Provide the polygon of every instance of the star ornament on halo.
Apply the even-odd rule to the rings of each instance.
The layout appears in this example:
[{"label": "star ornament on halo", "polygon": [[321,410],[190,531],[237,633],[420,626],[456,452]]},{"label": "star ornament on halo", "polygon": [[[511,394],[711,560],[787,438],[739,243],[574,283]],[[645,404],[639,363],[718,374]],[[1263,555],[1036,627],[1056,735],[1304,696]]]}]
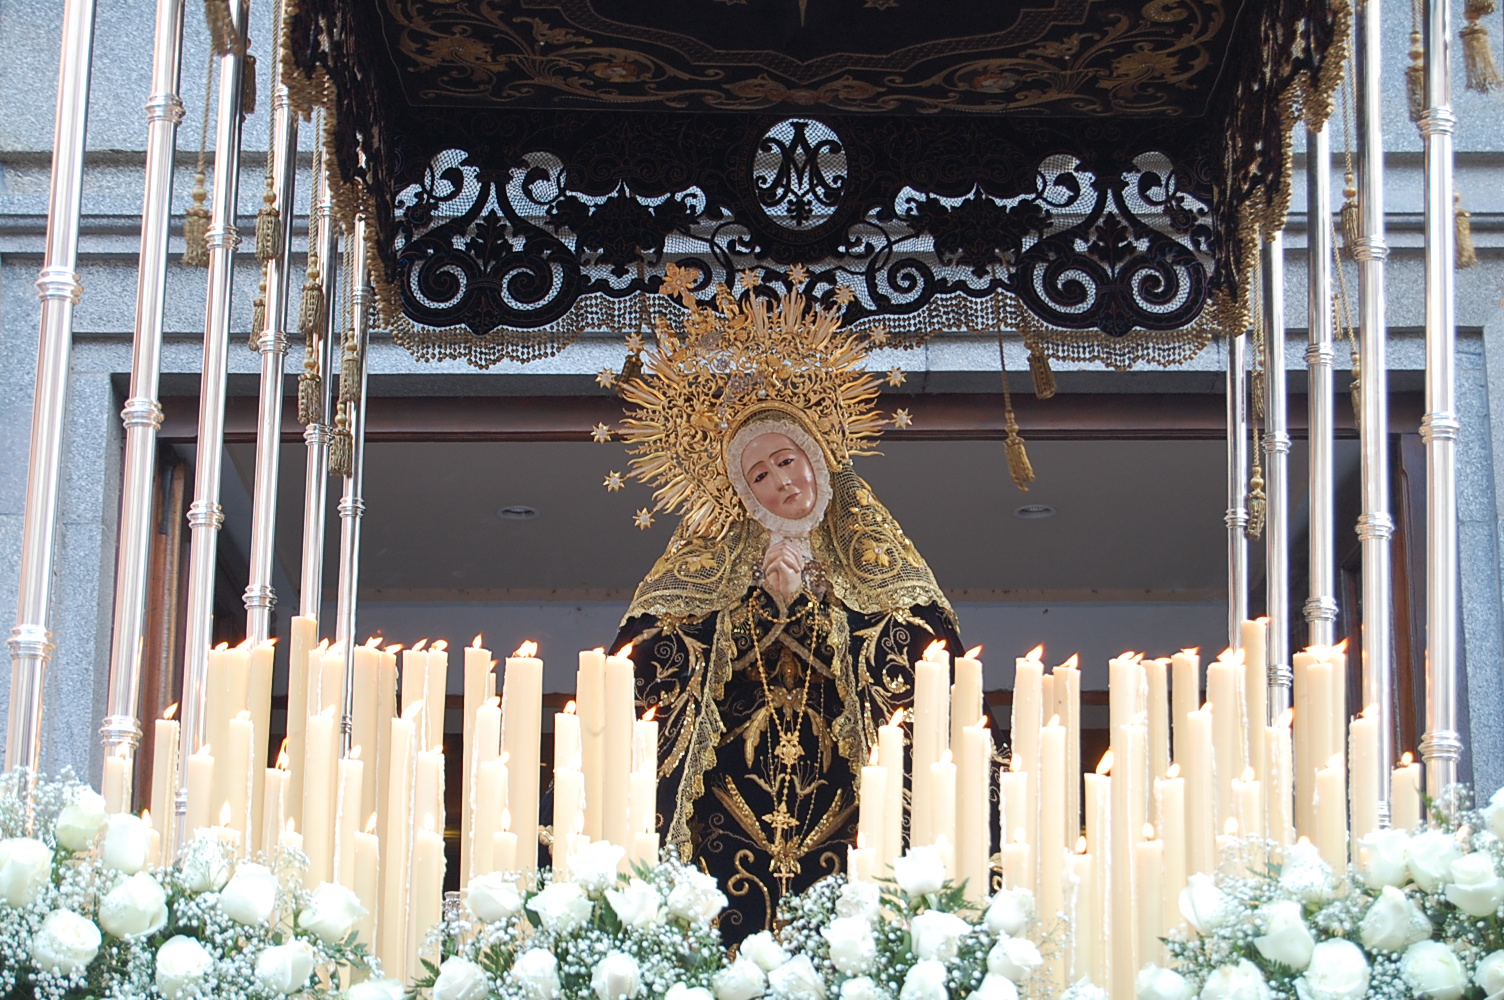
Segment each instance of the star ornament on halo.
[{"label": "star ornament on halo", "polygon": [[737,273],[744,288],[749,289],[757,287],[761,282],[761,277],[758,271],[754,268],[748,268]]},{"label": "star ornament on halo", "polygon": [[902,385],[906,380],[906,373],[900,368],[895,367],[889,370],[886,375],[887,385],[895,387]]},{"label": "star ornament on halo", "polygon": [[616,383],[617,379],[617,374],[609,367],[601,370],[596,377],[597,384],[606,388],[612,388]]},{"label": "star ornament on halo", "polygon": [[603,422],[596,425],[591,432],[591,436],[594,441],[598,443],[604,443],[610,441],[612,434],[610,427]]},{"label": "star ornament on halo", "polygon": [[654,522],[654,518],[650,510],[646,508],[641,508],[634,516],[634,525],[640,529],[645,530],[651,527]]},{"label": "star ornament on halo", "polygon": [[834,294],[835,298],[839,305],[846,306],[855,298],[855,292],[850,286],[842,284],[838,286]]},{"label": "star ornament on halo", "polygon": [[895,428],[900,429],[907,429],[912,425],[913,419],[907,408],[897,410],[893,415],[892,421]]},{"label": "star ornament on halo", "polygon": [[808,279],[808,272],[805,266],[801,263],[796,263],[787,271],[787,278],[790,283],[796,286],[802,285]]},{"label": "star ornament on halo", "polygon": [[610,471],[604,480],[603,485],[609,492],[616,492],[622,490],[624,483],[624,478],[619,472]]},{"label": "star ornament on halo", "polygon": [[644,346],[644,341],[641,335],[637,333],[632,333],[625,338],[625,345],[630,354],[637,354],[641,352]]},{"label": "star ornament on halo", "polygon": [[873,344],[877,346],[881,346],[887,343],[889,335],[886,324],[877,324],[871,329],[870,338]]}]

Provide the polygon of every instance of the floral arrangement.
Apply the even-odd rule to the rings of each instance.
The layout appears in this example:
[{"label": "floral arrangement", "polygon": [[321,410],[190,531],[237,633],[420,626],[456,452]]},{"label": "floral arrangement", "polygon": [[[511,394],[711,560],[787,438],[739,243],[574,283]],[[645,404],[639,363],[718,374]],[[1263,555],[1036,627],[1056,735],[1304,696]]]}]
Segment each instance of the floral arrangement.
[{"label": "floral arrangement", "polygon": [[154,832],[142,818],[128,814],[106,815],[104,798],[69,776],[52,781],[18,769],[0,777],[0,998],[61,1000],[65,997],[266,1000],[294,993],[322,996],[339,969],[376,971],[355,939],[354,928],[365,913],[351,891],[326,883],[311,892],[302,887],[306,858],[298,851],[279,851],[271,858],[237,859],[216,839],[191,840],[177,866],[161,869],[148,864]]},{"label": "floral arrangement", "polygon": [[1504,877],[1504,792],[1500,791],[1483,810],[1462,812],[1421,831],[1381,830],[1361,840],[1358,865],[1336,873],[1307,841],[1286,850],[1282,862],[1265,873],[1241,877],[1194,875],[1179,904],[1187,925],[1167,940],[1172,968],[1146,967],[1137,976],[1138,1000],[1360,1000],[1365,997],[1490,1000],[1504,996]]}]

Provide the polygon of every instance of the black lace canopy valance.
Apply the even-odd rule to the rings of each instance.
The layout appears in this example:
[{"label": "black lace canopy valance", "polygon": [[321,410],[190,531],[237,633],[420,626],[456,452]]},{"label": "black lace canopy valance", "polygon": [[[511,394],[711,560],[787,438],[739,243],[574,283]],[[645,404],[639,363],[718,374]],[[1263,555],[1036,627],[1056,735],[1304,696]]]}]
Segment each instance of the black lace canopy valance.
[{"label": "black lace canopy valance", "polygon": [[774,292],[797,263],[817,298],[853,295],[848,321],[885,324],[897,339],[915,343],[940,330],[1018,328],[1056,355],[1093,356],[1114,363],[1173,359],[1199,347],[1213,325],[1241,326],[1243,273],[1257,232],[1283,224],[1289,134],[1301,116],[1325,119],[1347,17],[1345,0],[1043,0],[987,5],[961,0],[368,0],[288,0],[290,52],[303,102],[326,102],[340,173],[375,219],[383,322],[422,357],[462,357],[480,365],[550,355],[586,329],[636,330],[673,306],[655,292],[669,261],[697,268],[704,294],[750,269]]}]

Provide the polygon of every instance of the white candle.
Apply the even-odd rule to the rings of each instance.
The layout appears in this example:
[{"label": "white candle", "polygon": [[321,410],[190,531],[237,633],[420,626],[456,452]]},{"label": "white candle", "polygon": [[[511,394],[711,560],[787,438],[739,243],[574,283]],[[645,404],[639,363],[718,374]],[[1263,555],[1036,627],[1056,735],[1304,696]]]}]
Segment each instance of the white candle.
[{"label": "white candle", "polygon": [[1271,721],[1268,717],[1268,690],[1270,665],[1267,658],[1267,632],[1269,619],[1265,617],[1241,623],[1241,639],[1245,668],[1244,694],[1247,706],[1245,757],[1258,776],[1268,775],[1268,765],[1265,755],[1264,729]]},{"label": "white candle", "polygon": [[445,756],[440,745],[427,750],[419,750],[415,756],[414,775],[414,815],[420,815],[433,820],[436,831],[442,835],[445,825],[444,793],[445,785]]},{"label": "white candle", "polygon": [[[290,619],[289,658],[286,721],[286,748],[290,761],[300,765],[304,758],[304,739],[307,715],[317,714],[309,709],[308,696],[309,654],[317,642],[317,621],[313,617],[295,616]],[[296,824],[301,824],[303,775],[301,766],[294,766],[289,771],[287,793],[288,815]]]},{"label": "white candle", "polygon": [[1154,827],[1147,826],[1142,830],[1143,838],[1135,847],[1135,884],[1138,906],[1135,915],[1138,933],[1137,956],[1140,964],[1163,964],[1162,948],[1159,939],[1163,932],[1161,924],[1165,844],[1154,838]]},{"label": "white candle", "polygon": [[1294,843],[1293,806],[1293,786],[1292,725],[1294,714],[1292,709],[1286,709],[1276,723],[1266,728],[1267,747],[1265,757],[1269,765],[1269,773],[1266,785],[1266,804],[1265,813],[1271,839],[1278,845],[1285,846]]},{"label": "white candle", "polygon": [[[448,684],[448,662],[447,641],[438,640],[430,645],[427,658],[425,697],[427,734],[426,738],[429,746],[439,746],[443,744],[446,727],[447,694]],[[442,823],[439,828],[442,832]]]},{"label": "white candle", "polygon": [[338,761],[338,798],[335,817],[335,881],[353,890],[356,886],[356,836],[360,831],[361,801],[365,764],[359,757],[361,747],[352,747],[350,756]]},{"label": "white candle", "polygon": [[624,848],[631,848],[629,808],[630,774],[632,762],[632,734],[635,717],[635,668],[628,649],[606,659],[604,684],[604,722],[602,812],[602,838]]},{"label": "white candle", "polygon": [[1421,766],[1415,762],[1411,753],[1407,750],[1401,757],[1399,765],[1393,769],[1391,777],[1391,827],[1412,832],[1420,823],[1422,814],[1420,791]]},{"label": "white candle", "polygon": [[472,733],[466,744],[470,778],[466,785],[467,801],[465,811],[470,851],[465,869],[467,880],[491,871],[491,839],[497,829],[496,818],[506,803],[506,789],[496,787],[496,779],[505,780],[505,769],[494,767],[499,753],[501,720],[499,698],[487,698],[476,711],[472,724]]},{"label": "white candle", "polygon": [[286,792],[288,776],[285,742],[284,747],[279,754],[278,766],[265,769],[263,780],[263,813],[257,841],[260,850],[270,853],[276,846],[286,821]]},{"label": "white candle", "polygon": [[1263,842],[1266,836],[1264,821],[1262,783],[1256,779],[1255,773],[1251,767],[1244,770],[1241,776],[1233,781],[1233,795],[1237,805],[1238,827],[1249,840],[1246,858],[1255,872],[1263,869]]},{"label": "white candle", "polygon": [[1234,817],[1236,808],[1232,795],[1232,780],[1247,766],[1244,757],[1244,725],[1238,694],[1239,683],[1242,678],[1242,665],[1237,654],[1226,650],[1208,669],[1208,697],[1216,723],[1214,730],[1217,808],[1216,815],[1218,825]]},{"label": "white candle", "polygon": [[543,662],[532,655],[537,651],[536,643],[524,642],[515,655],[506,659],[503,681],[503,700],[502,746],[508,757],[510,830],[518,836],[517,862],[522,871],[532,871],[536,866],[538,809],[539,753],[541,730]]},{"label": "white candle", "polygon": [[337,796],[336,763],[339,757],[338,724],[332,706],[307,719],[303,815],[304,850],[310,859],[305,881],[309,888],[315,888],[320,882],[333,881],[334,811]]},{"label": "white candle", "polygon": [[427,719],[427,685],[428,658],[426,650],[427,639],[421,639],[410,649],[401,651],[401,707],[403,715],[407,714],[410,705],[418,705],[418,715],[414,718],[416,729],[414,736],[418,746],[431,746],[428,736],[429,730]]},{"label": "white candle", "polygon": [[869,763],[860,769],[860,784],[858,790],[858,836],[880,859],[885,857],[884,834],[885,807],[887,796],[888,769],[878,763],[879,749],[874,746],[869,757]]},{"label": "white candle", "polygon": [[[255,743],[254,726],[247,711],[242,711],[229,721],[225,737],[227,751],[216,763],[216,787],[222,790],[229,807],[228,822],[224,824],[237,831],[243,854],[250,847],[254,778],[261,769],[254,766],[252,758]],[[221,773],[226,777],[223,783],[219,781]]]},{"label": "white candle", "polygon": [[1162,886],[1155,894],[1161,899],[1163,908],[1160,925],[1164,931],[1179,925],[1180,921],[1178,906],[1181,891],[1188,885],[1187,864],[1187,847],[1185,823],[1185,781],[1180,775],[1180,764],[1172,764],[1164,777],[1155,779],[1154,784],[1159,837],[1164,845],[1164,874]]},{"label": "white candle", "polygon": [[1352,840],[1356,843],[1379,828],[1379,797],[1381,782],[1385,780],[1379,754],[1379,737],[1377,705],[1369,705],[1351,724],[1349,732],[1349,762]]},{"label": "white candle", "polygon": [[209,827],[211,823],[214,769],[215,765],[211,744],[205,743],[189,757],[187,767],[185,827],[191,836],[196,829]]},{"label": "white candle", "polygon": [[1186,781],[1187,856],[1190,867],[1189,873],[1213,873],[1216,868],[1215,838],[1217,827],[1215,816],[1216,794],[1215,790],[1213,736],[1213,715],[1209,704],[1187,716],[1188,748],[1180,762]]},{"label": "white candle", "polygon": [[472,861],[474,868],[471,878],[500,869],[494,854],[494,837],[500,830],[499,820],[507,806],[507,768],[504,759],[494,759],[480,764],[475,801],[472,832],[474,839]]},{"label": "white candle", "polygon": [[903,854],[903,778],[905,773],[904,752],[904,734],[901,726],[902,708],[895,711],[889,723],[878,728],[878,764],[886,768],[890,777],[885,786],[885,796],[882,849],[879,869],[885,873],[896,858]]},{"label": "white candle", "polygon": [[1188,749],[1189,736],[1186,730],[1186,717],[1201,705],[1199,648],[1188,648],[1172,655],[1172,715],[1174,740],[1172,759],[1181,762]]},{"label": "white candle", "polygon": [[380,683],[382,653],[375,645],[380,639],[372,638],[364,645],[355,648],[353,665],[355,684],[352,695],[351,745],[362,747],[362,782],[357,816],[362,819],[378,808],[377,773],[378,769],[377,756],[382,730],[386,728],[389,716],[383,717]]},{"label": "white candle", "polygon": [[939,760],[948,729],[949,657],[944,651],[943,641],[936,641],[926,650],[923,658],[914,665],[915,683],[913,707],[914,718],[911,773],[910,844],[925,845],[935,842],[933,788],[930,767]]},{"label": "white candle", "polygon": [[984,712],[983,697],[983,664],[977,657],[981,651],[981,647],[975,647],[954,659],[954,681],[951,691],[949,744],[953,749],[961,744],[962,729],[973,725],[978,716]]},{"label": "white candle", "polygon": [[174,717],[178,705],[172,704],[162,718],[156,721],[154,727],[151,809],[154,829],[161,835],[162,850],[158,864],[167,864],[175,854],[176,814],[176,798],[179,762],[179,723]]},{"label": "white candle", "polygon": [[1104,936],[1097,939],[1094,960],[1096,971],[1092,981],[1102,984],[1105,990],[1112,982],[1112,950],[1107,941],[1106,932],[1111,914],[1112,813],[1111,815],[1113,752],[1108,749],[1092,774],[1085,775],[1085,813],[1088,844],[1095,854],[1095,905]]},{"label": "white candle", "polygon": [[554,714],[554,767],[581,770],[581,730],[574,700],[566,704],[564,711]]},{"label": "white candle", "polygon": [[1028,776],[1025,811],[1022,820],[1025,838],[1031,845],[1037,842],[1039,789],[1039,731],[1045,721],[1042,702],[1043,646],[1038,646],[1025,657],[1016,660],[1010,733],[1014,760],[1018,766],[1011,769],[1023,772]]},{"label": "white candle", "polygon": [[583,824],[582,802],[584,797],[584,777],[578,769],[555,766],[553,780],[553,827],[552,864],[556,873],[567,870],[570,851],[574,838],[566,834]]},{"label": "white candle", "polygon": [[509,811],[503,810],[501,822],[503,829],[493,835],[493,870],[506,872],[519,871],[518,856],[518,835],[510,830],[511,819]]},{"label": "white candle", "polygon": [[1037,898],[1040,902],[1039,914],[1043,925],[1049,926],[1064,908],[1063,885],[1066,856],[1065,776],[1065,732],[1056,716],[1040,732],[1041,773],[1040,790],[1040,831],[1038,844],[1040,863],[1040,880]]},{"label": "white candle", "polygon": [[[986,901],[990,891],[988,860],[990,852],[989,807],[989,773],[992,750],[991,731],[984,716],[975,725],[963,727],[956,757],[957,779],[956,861],[958,878],[964,881],[966,897],[978,905]],[[886,780],[895,780],[890,774]]]},{"label": "white candle", "polygon": [[1346,638],[1326,650],[1326,661],[1331,667],[1330,684],[1331,712],[1327,717],[1330,731],[1326,741],[1332,754],[1344,753],[1347,745],[1347,727],[1349,716],[1347,693],[1347,659],[1346,654],[1347,642]]},{"label": "white candle", "polygon": [[1348,838],[1346,808],[1346,776],[1341,755],[1334,755],[1316,774],[1315,787],[1316,845],[1322,858],[1337,871],[1344,871],[1348,861]]},{"label": "white candle", "polygon": [[1004,886],[1011,889],[1028,889],[1032,892],[1034,868],[1030,846],[1024,839],[1024,831],[1016,830],[1013,841],[1002,846]]},{"label": "white candle", "polygon": [[1074,947],[1071,954],[1070,978],[1073,983],[1084,978],[1093,983],[1105,982],[1097,966],[1097,956],[1100,952],[1101,920],[1097,906],[1095,859],[1087,850],[1086,837],[1079,837],[1076,852],[1070,860],[1070,873],[1072,882],[1071,905],[1074,933]]},{"label": "white candle", "polygon": [[130,760],[127,755],[129,751],[125,746],[120,746],[104,758],[101,789],[107,813],[118,813],[130,811],[129,770]]},{"label": "white candle", "polygon": [[261,841],[264,832],[265,784],[262,779],[268,755],[270,728],[272,684],[275,654],[275,639],[257,644],[249,653],[247,708],[252,725],[253,741],[250,753],[248,775],[251,785],[251,801],[245,841],[248,851],[256,849],[270,850],[272,845]]},{"label": "white candle", "polygon": [[380,842],[374,831],[377,818],[373,811],[368,820],[363,832],[356,832],[353,837],[354,869],[354,891],[367,912],[358,925],[359,933],[358,940],[370,949],[375,946],[375,930],[379,904],[380,882]]},{"label": "white candle", "polygon": [[1069,827],[1074,828],[1082,813],[1082,790],[1080,680],[1077,655],[1073,654],[1062,664],[1053,669],[1056,680],[1054,714],[1058,714],[1065,728],[1067,781],[1065,807]]},{"label": "white candle", "polygon": [[1035,811],[1031,808],[1029,774],[1017,768],[1020,762],[1016,756],[1010,760],[1008,769],[999,773],[1001,833],[1010,831],[1008,838],[999,837],[1001,843],[1019,831],[1023,831],[1023,837],[1027,840],[1027,817]]},{"label": "white candle", "polygon": [[382,897],[378,925],[380,947],[377,953],[387,974],[405,982],[408,968],[407,958],[408,890],[413,828],[414,740],[423,705],[419,699],[407,704],[402,717],[390,720],[390,771],[391,791],[387,813],[381,819],[385,826],[382,878]]},{"label": "white candle", "polygon": [[930,766],[933,809],[933,843],[950,848],[952,860],[946,864],[947,877],[954,878],[956,874],[953,861],[956,842],[956,768],[951,750],[947,748],[942,752],[940,760]]},{"label": "white candle", "polygon": [[1170,765],[1170,709],[1168,697],[1168,659],[1161,658],[1144,661],[1147,684],[1147,718],[1149,761],[1149,775],[1155,776],[1164,774]]},{"label": "white candle", "polygon": [[582,745],[582,768],[585,780],[586,810],[586,835],[595,841],[603,837],[601,806],[603,798],[605,750],[605,652],[603,648],[579,652],[576,686],[577,711],[580,718]]},{"label": "white candle", "polygon": [[659,725],[656,719],[656,706],[645,711],[642,718],[633,723],[633,756],[629,808],[629,819],[633,840],[628,856],[644,863],[655,863],[657,858],[656,844],[653,848],[651,858],[640,857],[638,851],[646,845],[638,842],[641,834],[656,834],[657,822],[657,790]]},{"label": "white candle", "polygon": [[417,967],[416,959],[421,956],[437,966],[438,956],[420,951],[429,928],[438,923],[442,916],[442,897],[445,866],[442,838],[434,816],[426,816],[414,839],[413,858],[412,899],[407,934],[407,952],[413,967]]},{"label": "white candle", "polygon": [[[1292,790],[1294,798],[1294,825],[1300,835],[1314,834],[1314,815],[1312,805],[1314,794],[1314,775],[1318,762],[1327,758],[1313,756],[1310,721],[1314,716],[1310,702],[1311,694],[1310,667],[1322,659],[1315,646],[1292,655],[1292,705],[1298,707],[1292,718]],[[1324,741],[1318,739],[1318,746]]]}]

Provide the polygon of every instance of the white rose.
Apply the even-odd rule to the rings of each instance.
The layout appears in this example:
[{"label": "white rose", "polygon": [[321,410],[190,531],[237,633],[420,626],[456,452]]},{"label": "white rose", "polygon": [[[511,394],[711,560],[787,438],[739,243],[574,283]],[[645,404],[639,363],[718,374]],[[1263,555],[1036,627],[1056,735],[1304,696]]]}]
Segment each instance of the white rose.
[{"label": "white rose", "polygon": [[1232,914],[1232,903],[1216,884],[1214,877],[1204,873],[1190,875],[1187,887],[1180,892],[1179,908],[1183,917],[1194,929],[1203,934],[1213,931],[1222,925]]},{"label": "white rose", "polygon": [[1504,787],[1492,794],[1488,806],[1482,810],[1488,828],[1495,836],[1504,839]]},{"label": "white rose", "polygon": [[599,840],[590,842],[579,850],[571,853],[568,860],[568,874],[570,879],[590,893],[597,893],[618,882],[618,866],[625,853],[625,849],[607,840]]},{"label": "white rose", "polygon": [[1348,939],[1331,938],[1316,945],[1308,969],[1296,981],[1297,992],[1301,1000],[1359,1000],[1366,994],[1370,979],[1370,966],[1361,948]]},{"label": "white rose", "polygon": [[825,1000],[826,993],[823,980],[814,968],[808,956],[800,955],[768,973],[768,981],[773,992],[789,1000]]},{"label": "white rose", "polygon": [[985,975],[979,987],[966,1000],[1018,1000],[1019,996],[1017,987],[1012,981],[1006,977],[989,973]]},{"label": "white rose", "polygon": [[[635,958],[628,954],[613,950],[598,962],[592,971],[591,988],[599,1000],[627,1000],[636,996],[642,985],[641,971]],[[475,998],[464,997],[451,1000],[479,1000]],[[438,997],[434,1000],[446,1000]]]},{"label": "white rose", "polygon": [[1371,950],[1399,953],[1412,944],[1430,937],[1432,929],[1429,919],[1411,902],[1401,890],[1391,886],[1385,886],[1370,906],[1360,922],[1359,937],[1363,945]]},{"label": "white rose", "polygon": [[381,978],[364,981],[351,986],[346,992],[346,1000],[403,1000],[404,992],[403,984],[399,980],[391,978]]},{"label": "white rose", "polygon": [[526,903],[526,907],[538,915],[544,929],[566,934],[583,926],[591,918],[592,904],[582,887],[572,882],[555,882],[547,886]]},{"label": "white rose", "polygon": [[1262,972],[1248,959],[1240,959],[1237,964],[1220,967],[1209,975],[1199,995],[1202,1000],[1269,1000],[1270,992]]},{"label": "white rose", "polygon": [[298,916],[298,924],[327,944],[338,944],[344,941],[368,912],[356,894],[349,888],[338,883],[322,882],[314,891],[310,904]]},{"label": "white rose", "polygon": [[168,940],[158,949],[156,957],[155,984],[165,1000],[175,1000],[193,993],[213,967],[214,959],[196,938],[183,935],[176,935]]},{"label": "white rose", "polygon": [[986,912],[986,926],[991,933],[1017,937],[1026,929],[1033,917],[1035,908],[1033,894],[1028,888],[1002,889],[992,897]]},{"label": "white rose", "polygon": [[743,953],[734,961],[714,975],[712,983],[716,1000],[754,1000],[762,995],[766,988],[766,976],[761,966]]},{"label": "white rose", "polygon": [[1336,890],[1336,879],[1332,868],[1321,857],[1316,847],[1303,837],[1294,845],[1286,849],[1284,861],[1281,866],[1279,882],[1282,888],[1304,902],[1311,903],[1325,902],[1333,898]]},{"label": "white rose", "polygon": [[1305,922],[1302,904],[1292,900],[1280,900],[1262,907],[1259,914],[1265,933],[1252,941],[1263,958],[1298,971],[1303,970],[1310,964],[1315,942]]},{"label": "white rose", "polygon": [[98,910],[98,921],[103,930],[119,938],[135,937],[155,933],[165,926],[169,916],[164,890],[151,875],[145,872],[139,872],[122,880],[101,899]]},{"label": "white rose", "polygon": [[1385,886],[1403,887],[1409,880],[1407,864],[1410,836],[1408,832],[1400,829],[1383,829],[1371,832],[1360,841],[1360,861],[1365,884],[1371,889],[1379,889]]},{"label": "white rose", "polygon": [[911,967],[906,975],[900,991],[900,1000],[948,1000],[947,979],[947,971],[943,962],[935,960],[920,960]]},{"label": "white rose", "polygon": [[876,883],[864,881],[848,881],[842,888],[836,903],[836,914],[842,917],[861,917],[871,922],[880,915],[881,903],[881,889]]},{"label": "white rose", "polygon": [[1459,1000],[1466,986],[1467,977],[1459,959],[1449,946],[1441,942],[1426,940],[1410,945],[1402,957],[1400,968],[1401,975],[1417,997],[1427,1000]]},{"label": "white rose", "polygon": [[279,884],[276,875],[264,865],[242,861],[237,867],[234,874],[220,893],[220,905],[225,914],[238,923],[249,926],[266,923],[274,912]]},{"label": "white rose", "polygon": [[315,965],[313,949],[306,941],[294,940],[285,944],[272,946],[263,951],[256,961],[255,972],[256,979],[269,991],[282,995],[288,995],[303,989],[312,974]]},{"label": "white rose", "polygon": [[728,905],[728,900],[721,891],[714,877],[692,869],[687,869],[680,872],[667,899],[668,910],[674,916],[690,922],[708,924]]},{"label": "white rose", "polygon": [[1462,857],[1462,851],[1452,835],[1439,830],[1427,830],[1412,838],[1409,847],[1407,866],[1414,881],[1424,892],[1432,892],[1449,877],[1452,862]]},{"label": "white rose", "polygon": [[1485,992],[1485,1000],[1494,1000],[1504,994],[1504,949],[1490,953],[1480,962],[1474,972],[1473,981]]},{"label": "white rose", "polygon": [[152,828],[145,820],[132,814],[120,813],[109,817],[102,842],[101,861],[104,867],[130,875],[137,873],[146,866],[152,843]]},{"label": "white rose", "polygon": [[432,1000],[482,1000],[490,992],[490,984],[482,968],[472,961],[456,956],[452,956],[442,961],[432,989]]},{"label": "white rose", "polygon": [[912,898],[939,892],[944,885],[945,873],[943,856],[938,846],[912,846],[906,854],[894,860],[893,865],[895,879],[902,891]]},{"label": "white rose", "polygon": [[13,838],[0,841],[0,902],[12,907],[25,907],[37,901],[42,890],[50,881],[53,853],[43,842],[31,838]]},{"label": "white rose", "polygon": [[656,888],[641,879],[633,877],[625,887],[618,889],[608,889],[605,894],[609,905],[623,925],[629,927],[647,927],[663,922],[662,910],[663,900]]},{"label": "white rose", "polygon": [[842,984],[839,991],[840,1000],[891,1000],[890,995],[868,976],[860,976],[845,980]]},{"label": "white rose", "polygon": [[713,995],[703,987],[693,987],[681,982],[670,986],[664,995],[663,1000],[714,1000]]},{"label": "white rose", "polygon": [[[821,933],[828,943],[830,960],[837,970],[847,976],[861,975],[871,971],[876,959],[877,952],[876,941],[870,924],[863,917],[837,917],[821,929]],[[916,926],[919,918],[915,917]]]},{"label": "white rose", "polygon": [[84,788],[79,790],[73,801],[61,810],[54,824],[54,835],[59,846],[74,852],[88,850],[108,819],[104,797],[91,789]]},{"label": "white rose", "polygon": [[69,910],[57,909],[47,914],[31,942],[30,957],[35,968],[68,977],[87,966],[98,953],[103,939],[99,929],[92,921]]},{"label": "white rose", "polygon": [[562,991],[558,973],[558,963],[554,955],[542,948],[532,948],[520,955],[513,964],[509,976],[523,991],[530,1000],[557,1000]]},{"label": "white rose", "polygon": [[1504,900],[1504,880],[1500,879],[1490,858],[1482,852],[1474,852],[1463,856],[1453,861],[1450,867],[1450,883],[1446,885],[1444,891],[1447,899],[1470,916],[1481,917],[1493,915]]},{"label": "white rose", "polygon": [[968,922],[953,914],[930,910],[917,915],[911,920],[911,931],[914,953],[918,959],[948,962],[956,957],[960,939],[973,928]]},{"label": "white rose", "polygon": [[738,954],[754,961],[764,972],[769,972],[787,962],[789,956],[769,931],[759,931],[743,940]]},{"label": "white rose", "polygon": [[180,865],[187,887],[197,893],[215,891],[223,887],[230,875],[230,863],[224,846],[219,841],[206,837],[195,837],[185,848]]},{"label": "white rose", "polygon": [[1149,964],[1138,972],[1135,982],[1135,987],[1138,1000],[1191,1000],[1195,992],[1190,982],[1183,976],[1174,970]]},{"label": "white rose", "polygon": [[1061,995],[1061,1000],[1109,1000],[1107,992],[1084,977],[1069,985]]},{"label": "white rose", "polygon": [[522,910],[524,901],[521,893],[517,888],[515,876],[499,872],[492,872],[472,879],[466,889],[466,904],[480,921],[491,923],[511,918]]},{"label": "white rose", "polygon": [[1021,982],[1044,961],[1038,949],[1028,938],[1005,938],[997,942],[988,953],[988,971],[993,974],[1004,976],[1016,984]]}]

